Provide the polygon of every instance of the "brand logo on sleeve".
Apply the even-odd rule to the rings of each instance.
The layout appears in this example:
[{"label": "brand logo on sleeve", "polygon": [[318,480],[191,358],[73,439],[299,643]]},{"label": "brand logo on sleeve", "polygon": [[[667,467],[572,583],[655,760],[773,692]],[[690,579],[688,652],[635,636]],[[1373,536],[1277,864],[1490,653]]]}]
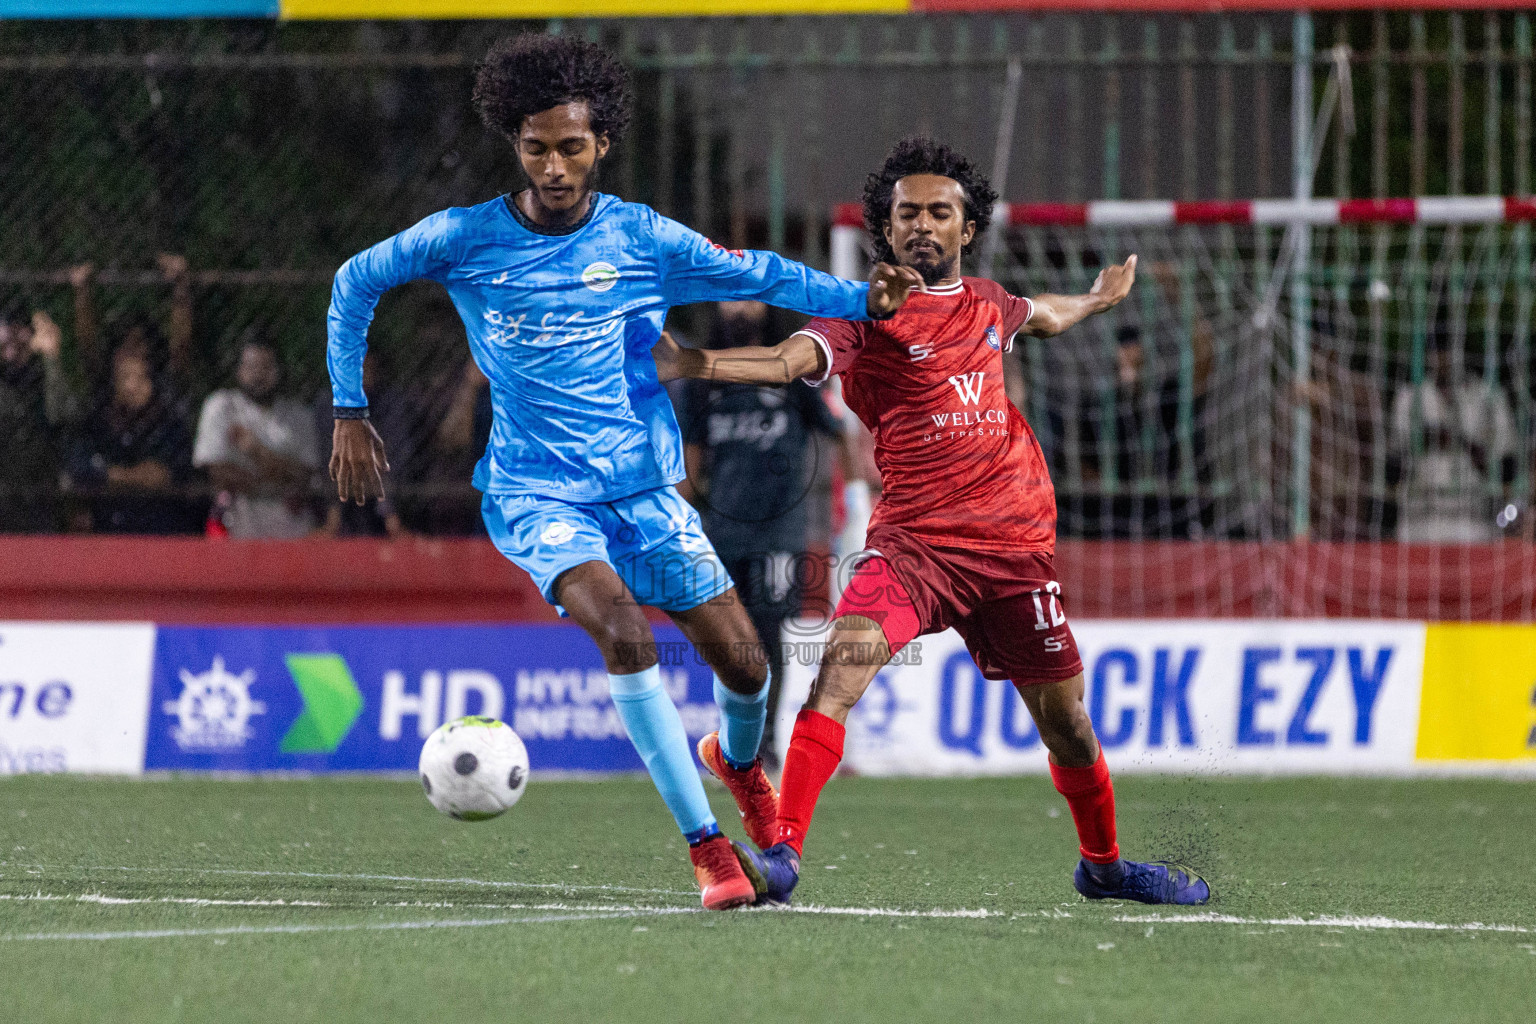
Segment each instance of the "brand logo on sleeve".
[{"label": "brand logo on sleeve", "polygon": [[988,326],[985,336],[985,340],[988,346],[994,350],[1001,350],[1001,346],[999,334],[996,326]]},{"label": "brand logo on sleeve", "polygon": [[582,273],[583,284],[590,290],[600,293],[611,290],[617,282],[620,276],[619,271],[610,263],[600,261],[593,263],[586,267]]}]

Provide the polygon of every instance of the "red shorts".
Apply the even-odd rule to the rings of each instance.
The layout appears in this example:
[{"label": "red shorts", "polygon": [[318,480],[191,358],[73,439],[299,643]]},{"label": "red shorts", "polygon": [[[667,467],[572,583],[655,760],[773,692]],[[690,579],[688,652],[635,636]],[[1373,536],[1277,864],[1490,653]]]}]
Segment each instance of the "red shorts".
[{"label": "red shorts", "polygon": [[985,678],[1010,679],[1019,685],[1044,684],[1069,678],[1083,671],[1080,656],[1067,620],[1061,587],[1055,579],[1051,555],[1046,552],[987,553],[961,548],[938,547],[900,528],[878,525],[869,531],[867,542],[871,557],[859,565],[840,599],[834,617],[859,614],[880,624],[893,656],[916,637],[955,627]]}]

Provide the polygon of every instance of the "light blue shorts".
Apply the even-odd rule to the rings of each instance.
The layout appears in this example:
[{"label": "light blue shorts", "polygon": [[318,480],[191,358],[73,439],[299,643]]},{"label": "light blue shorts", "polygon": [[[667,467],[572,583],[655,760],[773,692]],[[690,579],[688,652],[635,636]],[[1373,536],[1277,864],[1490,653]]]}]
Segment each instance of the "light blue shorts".
[{"label": "light blue shorts", "polygon": [[640,604],[668,611],[687,611],[728,591],[734,584],[704,531],[696,510],[669,485],[610,502],[578,504],[541,496],[484,494],[481,511],[491,539],[501,553],[531,576],[548,602],[566,615],[555,599],[555,582],[563,572],[590,561],[604,562],[614,569]]}]

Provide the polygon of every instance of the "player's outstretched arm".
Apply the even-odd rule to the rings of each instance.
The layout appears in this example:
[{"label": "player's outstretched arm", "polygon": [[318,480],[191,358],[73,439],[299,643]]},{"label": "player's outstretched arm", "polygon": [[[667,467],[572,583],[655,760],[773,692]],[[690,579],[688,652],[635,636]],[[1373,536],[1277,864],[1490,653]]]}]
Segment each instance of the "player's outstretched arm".
[{"label": "player's outstretched arm", "polygon": [[825,371],[825,355],[810,335],[798,333],[773,347],[748,346],[719,350],[702,350],[681,347],[667,332],[663,332],[652,351],[657,365],[659,379],[663,382],[683,377],[726,382],[771,385],[786,385],[802,377],[817,375]]},{"label": "player's outstretched arm", "polygon": [[1117,304],[1128,294],[1134,282],[1137,257],[1132,254],[1123,264],[1106,267],[1100,272],[1089,293],[1072,296],[1046,294],[1033,297],[1033,313],[1020,333],[1040,337],[1049,337],[1059,334],[1092,315],[1103,312]]}]

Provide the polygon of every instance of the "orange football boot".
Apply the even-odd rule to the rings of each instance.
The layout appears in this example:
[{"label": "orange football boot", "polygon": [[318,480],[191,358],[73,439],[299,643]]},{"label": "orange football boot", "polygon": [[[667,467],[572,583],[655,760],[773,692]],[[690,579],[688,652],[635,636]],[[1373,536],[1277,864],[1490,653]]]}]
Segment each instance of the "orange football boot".
[{"label": "orange football boot", "polygon": [[709,910],[724,910],[753,903],[756,897],[754,885],[745,874],[729,840],[722,835],[715,835],[690,848],[690,855],[696,879],[701,890],[703,907]]},{"label": "orange football boot", "polygon": [[735,769],[725,759],[719,740],[718,731],[705,736],[698,742],[697,751],[701,762],[728,788],[738,807],[748,838],[761,849],[766,849],[776,841],[779,794],[763,769],[760,757],[746,770]]}]

